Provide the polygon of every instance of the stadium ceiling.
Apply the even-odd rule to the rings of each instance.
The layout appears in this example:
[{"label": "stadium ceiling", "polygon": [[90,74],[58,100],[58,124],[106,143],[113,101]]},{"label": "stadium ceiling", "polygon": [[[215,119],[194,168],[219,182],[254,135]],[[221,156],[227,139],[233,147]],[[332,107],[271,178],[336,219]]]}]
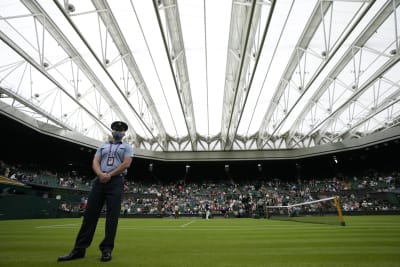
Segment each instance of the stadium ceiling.
[{"label": "stadium ceiling", "polygon": [[111,122],[115,120],[125,120],[130,127],[126,139],[140,149],[159,152],[202,151],[272,150],[309,148],[363,137],[398,126],[400,119],[400,58],[400,0],[281,0],[277,1],[261,0],[120,0],[116,1],[96,0],[2,0],[0,4],[0,101],[2,112],[11,115],[22,112],[37,121],[96,140],[106,140]]}]

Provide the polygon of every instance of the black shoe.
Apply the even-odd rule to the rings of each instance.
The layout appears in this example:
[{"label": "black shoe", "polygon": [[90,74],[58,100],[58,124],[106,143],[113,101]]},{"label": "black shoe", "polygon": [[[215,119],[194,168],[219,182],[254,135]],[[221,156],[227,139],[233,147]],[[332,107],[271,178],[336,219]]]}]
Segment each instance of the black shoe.
[{"label": "black shoe", "polygon": [[111,252],[102,252],[101,261],[106,262],[106,261],[110,261],[112,259]]},{"label": "black shoe", "polygon": [[83,251],[79,251],[73,250],[72,252],[67,255],[58,257],[58,261],[68,261],[77,259],[82,258],[86,257],[85,256],[85,252]]}]

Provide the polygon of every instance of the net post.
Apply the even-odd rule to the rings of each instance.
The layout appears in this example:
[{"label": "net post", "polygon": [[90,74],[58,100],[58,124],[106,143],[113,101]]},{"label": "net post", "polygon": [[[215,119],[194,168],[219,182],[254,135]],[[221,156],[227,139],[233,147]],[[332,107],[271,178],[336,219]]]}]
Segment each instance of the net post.
[{"label": "net post", "polygon": [[344,219],[340,205],[337,195],[336,197],[335,195],[334,200],[334,201],[338,215],[340,223],[341,226],[345,226],[346,225]]}]

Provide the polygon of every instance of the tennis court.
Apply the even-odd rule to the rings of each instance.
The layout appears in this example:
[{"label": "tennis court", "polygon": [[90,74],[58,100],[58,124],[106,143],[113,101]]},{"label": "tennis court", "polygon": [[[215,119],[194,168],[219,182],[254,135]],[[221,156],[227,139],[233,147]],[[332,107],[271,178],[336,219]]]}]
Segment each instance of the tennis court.
[{"label": "tennis court", "polygon": [[56,262],[57,257],[70,252],[82,219],[56,219],[10,220],[0,221],[0,266],[98,266],[102,265],[115,266],[191,266],[266,266],[285,267],[322,266],[326,267],[337,266],[385,266],[383,267],[400,266],[400,216],[349,216],[345,217],[346,226],[261,219],[215,219],[209,220],[188,218],[172,219],[138,219],[126,218],[120,219],[118,232],[112,262],[104,263],[99,261],[100,253],[97,247],[103,237],[104,219],[100,220],[92,246],[87,250],[85,258],[70,262]]}]

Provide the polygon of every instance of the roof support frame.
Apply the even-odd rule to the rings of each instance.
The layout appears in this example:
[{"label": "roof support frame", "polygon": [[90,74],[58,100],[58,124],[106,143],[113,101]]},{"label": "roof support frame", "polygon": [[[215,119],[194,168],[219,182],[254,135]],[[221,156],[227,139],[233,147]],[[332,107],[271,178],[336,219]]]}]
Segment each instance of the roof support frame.
[{"label": "roof support frame", "polygon": [[[342,38],[337,46],[329,51],[325,51],[326,58],[313,75],[309,82],[304,87],[299,98],[295,102],[292,106],[285,114],[283,118],[270,136],[274,135],[280,128],[286,120],[308,90],[322,71],[325,68],[344,42],[361,21],[362,19],[368,12],[375,2],[375,0],[372,0],[364,10],[360,16],[356,19],[347,32]],[[324,6],[324,1],[318,3],[320,6],[320,14],[312,17],[309,22],[311,27],[320,20],[320,23],[324,23],[324,15],[329,9],[330,5]],[[313,34],[314,35],[316,28],[311,31],[313,31],[312,35],[307,26],[306,27],[306,32],[309,32],[305,35],[301,35],[304,37],[310,34],[309,38],[301,38],[303,45],[307,44],[307,47],[311,39]],[[263,120],[263,124],[259,131],[265,131],[268,120]],[[268,119],[268,110],[264,118],[264,119]],[[274,92],[282,93],[280,89]],[[285,75],[290,74],[285,71]],[[275,110],[270,110],[270,112],[275,112]],[[292,71],[290,77],[292,77],[293,73]],[[281,90],[285,90],[284,86]],[[261,145],[261,150],[263,147]]]},{"label": "roof support frame", "polygon": [[74,129],[68,125],[63,122],[58,118],[57,118],[45,110],[41,108],[38,106],[32,104],[31,102],[20,95],[2,86],[0,86],[0,93],[1,93],[5,94],[14,99],[25,106],[46,117],[50,121],[63,128],[71,131]]},{"label": "roof support frame", "polygon": [[[316,91],[314,95],[309,99],[309,104],[305,106],[299,115],[289,131],[290,138],[294,137],[296,130],[303,121],[306,116],[318,102],[318,101],[326,91],[330,88],[331,84],[336,82],[336,81],[340,82],[337,77],[352,59],[355,52],[361,49],[364,45],[391,13],[393,8],[391,2],[396,1],[397,7],[400,3],[400,0],[389,0],[380,10],[371,21],[365,29],[353,43],[350,47],[344,54],[337,64],[333,67],[331,72],[327,76]],[[333,115],[331,113],[329,117],[330,119]]]},{"label": "roof support frame", "polygon": [[[334,118],[339,114],[354,101],[356,101],[359,96],[367,89],[371,86],[371,84],[381,77],[384,73],[400,61],[400,56],[395,56],[390,60],[368,79],[364,85],[359,88],[359,90],[348,99],[336,110],[312,128],[307,134],[303,136],[300,140],[303,140],[314,132],[322,125]],[[295,145],[301,141],[297,141],[291,148]]]},{"label": "roof support frame", "polygon": [[[253,81],[260,57],[274,12],[276,1],[272,1],[270,7],[268,16],[260,42],[256,42],[255,37],[255,33],[258,27],[262,27],[259,24],[261,8],[268,3],[263,2],[260,3],[255,0],[253,1],[251,17],[248,27],[248,35],[246,36],[245,45],[242,54],[244,55],[240,63],[240,70],[237,78],[235,95],[229,121],[228,127],[226,133],[227,137],[221,140],[225,140],[224,150],[231,150],[233,145],[233,140],[235,139],[243,113]],[[251,67],[251,56],[255,54],[254,65]],[[240,83],[245,85],[238,98],[238,90],[241,90]],[[244,68],[245,69],[241,74],[243,62],[248,59]],[[250,73],[251,71],[250,79],[246,78]],[[247,44],[253,44],[247,48]]]},{"label": "roof support frame", "polygon": [[[41,23],[58,42],[64,50],[70,57],[74,62],[85,74],[92,83],[105,98],[109,103],[110,106],[114,108],[115,111],[122,120],[128,121],[124,114],[117,104],[113,99],[104,86],[75,48],[52,20],[44,9],[40,5],[36,0],[29,1],[25,0],[22,0],[22,3],[30,10],[32,14],[41,14],[38,19],[42,18]],[[131,128],[130,132],[135,136],[137,136],[133,129],[133,127],[129,127]]]},{"label": "roof support frame", "polygon": [[[192,99],[186,59],[185,51],[179,15],[178,5],[176,0],[163,0],[163,6],[159,6],[156,0],[153,0],[154,8],[158,22],[171,72],[181,107],[192,148],[195,152],[197,149],[197,136],[195,118]],[[166,20],[165,31],[164,26],[161,20],[160,10],[165,11]]]},{"label": "roof support frame", "polygon": [[127,43],[109,6],[106,0],[91,0],[96,9],[103,12],[98,12],[99,15],[107,29],[116,46],[118,50],[121,55],[124,62],[135,81],[135,82],[143,97],[158,130],[159,136],[158,134],[159,141],[162,145],[162,147],[166,147],[166,132],[163,124],[156,108],[153,100],[143,78],[130,49]]},{"label": "roof support frame", "polygon": [[[67,11],[67,3],[63,6],[59,4],[57,0],[53,0],[53,1],[69,23],[78,35],[79,37],[89,50],[90,52],[107,75],[126,102],[137,118],[145,128],[150,134],[158,143],[159,141],[155,136],[151,128],[143,119],[137,111],[132,105],[115,80],[106,68],[103,63],[96,54],[93,49],[88,42],[84,37],[70,17]],[[135,134],[135,140],[139,140],[139,135]],[[133,131],[133,127],[130,127],[130,131]],[[164,147],[160,144],[161,148],[164,149]],[[126,120],[128,124],[129,126],[129,120]],[[152,140],[146,140],[150,142]]]},{"label": "roof support frame", "polygon": [[[348,129],[344,132],[341,133],[335,138],[331,141],[334,141],[340,137],[338,136],[345,138],[349,135],[350,132],[362,125],[367,121],[372,118],[378,114],[391,107],[397,103],[400,102],[400,86],[397,84],[392,83],[392,85],[398,87],[397,90],[390,95],[388,96],[378,104],[370,109],[370,112],[363,118],[354,124]],[[383,78],[378,78],[381,79],[385,79]]]},{"label": "roof support frame", "polygon": [[241,99],[243,92],[247,89],[244,78],[242,81],[242,75],[246,72],[250,62],[249,51],[251,47],[247,48],[247,45],[253,41],[248,40],[255,36],[250,32],[254,17],[258,18],[258,16],[254,15],[256,6],[255,1],[243,3],[239,1],[233,1],[232,6],[229,38],[227,60],[225,73],[224,99],[222,123],[221,124],[221,144],[223,149],[233,145],[234,140],[230,138],[230,134],[229,132],[232,118],[237,118],[236,107],[240,105],[240,100],[236,102],[237,98]]},{"label": "roof support frame", "polygon": [[[97,116],[93,114],[74,97],[68,93],[68,91],[54,78],[50,74],[44,70],[43,66],[40,65],[12,40],[2,32],[0,30],[0,39],[4,42],[17,53],[25,60],[36,69],[44,76],[59,88],[71,99],[83,110],[91,117],[105,128],[99,127],[103,130],[109,127],[103,123]],[[58,125],[63,125],[63,123],[58,119],[56,119]],[[38,110],[43,116],[48,117],[42,112]],[[33,105],[30,103],[28,107],[33,108]]]},{"label": "roof support frame", "polygon": [[[284,92],[293,74],[298,66],[299,63],[297,59],[302,57],[306,50],[314,35],[323,19],[324,14],[328,11],[332,4],[331,2],[327,2],[318,2],[315,7],[311,16],[307,23],[303,32],[298,42],[295,47],[296,47],[290,58],[283,74],[272,98],[271,103],[279,103],[280,99]],[[261,150],[265,145],[271,136],[276,132],[279,127],[276,127],[272,134],[266,135],[267,129],[269,124],[272,117],[275,112],[277,105],[270,104],[265,114],[259,129],[258,134],[259,143]],[[278,125],[280,126],[283,121]]]}]

